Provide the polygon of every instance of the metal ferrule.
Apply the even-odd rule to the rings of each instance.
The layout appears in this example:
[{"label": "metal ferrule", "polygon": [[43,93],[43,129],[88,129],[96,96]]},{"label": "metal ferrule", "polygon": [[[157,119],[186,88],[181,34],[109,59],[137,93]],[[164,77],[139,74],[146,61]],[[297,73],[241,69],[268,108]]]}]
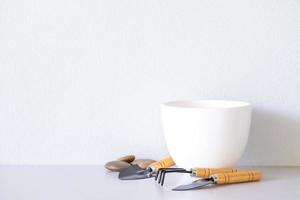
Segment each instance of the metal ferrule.
[{"label": "metal ferrule", "polygon": [[191,175],[192,177],[196,177],[196,171],[192,169],[190,169],[191,173]]}]

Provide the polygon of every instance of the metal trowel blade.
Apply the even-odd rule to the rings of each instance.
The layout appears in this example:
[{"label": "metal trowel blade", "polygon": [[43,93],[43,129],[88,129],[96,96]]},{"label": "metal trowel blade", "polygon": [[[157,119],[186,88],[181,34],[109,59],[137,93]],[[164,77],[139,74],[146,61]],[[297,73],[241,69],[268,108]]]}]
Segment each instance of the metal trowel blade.
[{"label": "metal trowel blade", "polygon": [[174,191],[180,191],[191,190],[200,188],[213,183],[211,179],[200,179],[198,180],[192,182],[192,183],[184,185],[181,185],[177,187],[172,189]]},{"label": "metal trowel blade", "polygon": [[141,168],[137,165],[132,165],[122,170],[119,174],[119,179],[124,180],[131,180],[140,179],[149,178],[149,171]]}]

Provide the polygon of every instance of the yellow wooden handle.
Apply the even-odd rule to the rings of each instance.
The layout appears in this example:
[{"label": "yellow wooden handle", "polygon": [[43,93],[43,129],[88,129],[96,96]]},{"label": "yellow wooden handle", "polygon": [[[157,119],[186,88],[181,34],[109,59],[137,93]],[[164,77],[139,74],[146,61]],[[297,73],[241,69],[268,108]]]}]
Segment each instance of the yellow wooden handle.
[{"label": "yellow wooden handle", "polygon": [[171,157],[170,156],[165,158],[164,159],[151,164],[150,167],[153,171],[157,172],[160,168],[165,168],[170,167],[175,164],[175,163]]},{"label": "yellow wooden handle", "polygon": [[256,171],[243,171],[228,173],[223,173],[215,174],[211,176],[213,179],[215,184],[229,184],[234,183],[251,182],[258,181],[261,179],[262,175],[260,171],[254,170]]},{"label": "yellow wooden handle", "polygon": [[236,172],[239,170],[232,168],[194,168],[193,170],[192,168],[192,173],[191,175],[195,177],[199,177],[206,178],[210,177],[212,175],[220,173],[227,173]]}]

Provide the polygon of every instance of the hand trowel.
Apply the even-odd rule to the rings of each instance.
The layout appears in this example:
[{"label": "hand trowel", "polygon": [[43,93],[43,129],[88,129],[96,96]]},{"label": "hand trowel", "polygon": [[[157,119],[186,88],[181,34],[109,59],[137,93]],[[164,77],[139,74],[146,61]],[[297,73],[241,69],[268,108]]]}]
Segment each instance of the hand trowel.
[{"label": "hand trowel", "polygon": [[175,164],[172,158],[170,157],[163,158],[165,159],[153,163],[145,169],[140,168],[138,165],[132,165],[122,170],[119,174],[119,179],[124,180],[128,180],[143,179],[153,177],[154,174],[161,168],[167,168],[172,166]]},{"label": "hand trowel", "polygon": [[208,178],[196,180],[189,184],[183,185],[181,185],[177,187],[172,189],[172,190],[177,191],[183,191],[188,190],[199,189],[209,185],[222,185],[227,184],[238,183],[251,182],[258,181],[261,179],[262,175],[260,171],[238,171],[240,172],[224,173],[214,174]]}]

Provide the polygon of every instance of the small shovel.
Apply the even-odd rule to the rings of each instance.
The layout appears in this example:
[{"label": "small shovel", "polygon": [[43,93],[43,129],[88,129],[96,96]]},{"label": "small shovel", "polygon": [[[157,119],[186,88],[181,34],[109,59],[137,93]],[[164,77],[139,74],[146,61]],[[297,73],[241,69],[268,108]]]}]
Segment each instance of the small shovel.
[{"label": "small shovel", "polygon": [[145,169],[140,168],[138,165],[132,165],[122,170],[119,174],[119,179],[124,180],[128,180],[143,179],[153,177],[154,174],[161,168],[165,168],[173,166],[175,164],[172,158],[171,157],[167,157],[162,160],[152,163],[150,166]]},{"label": "small shovel", "polygon": [[193,182],[189,184],[183,185],[181,185],[177,187],[172,189],[172,190],[177,191],[182,191],[196,189],[202,188],[208,185],[222,185],[227,184],[238,183],[251,182],[258,181],[261,179],[262,175],[260,171],[237,171],[239,172],[225,173],[221,173],[215,174],[205,179],[200,179]]}]

